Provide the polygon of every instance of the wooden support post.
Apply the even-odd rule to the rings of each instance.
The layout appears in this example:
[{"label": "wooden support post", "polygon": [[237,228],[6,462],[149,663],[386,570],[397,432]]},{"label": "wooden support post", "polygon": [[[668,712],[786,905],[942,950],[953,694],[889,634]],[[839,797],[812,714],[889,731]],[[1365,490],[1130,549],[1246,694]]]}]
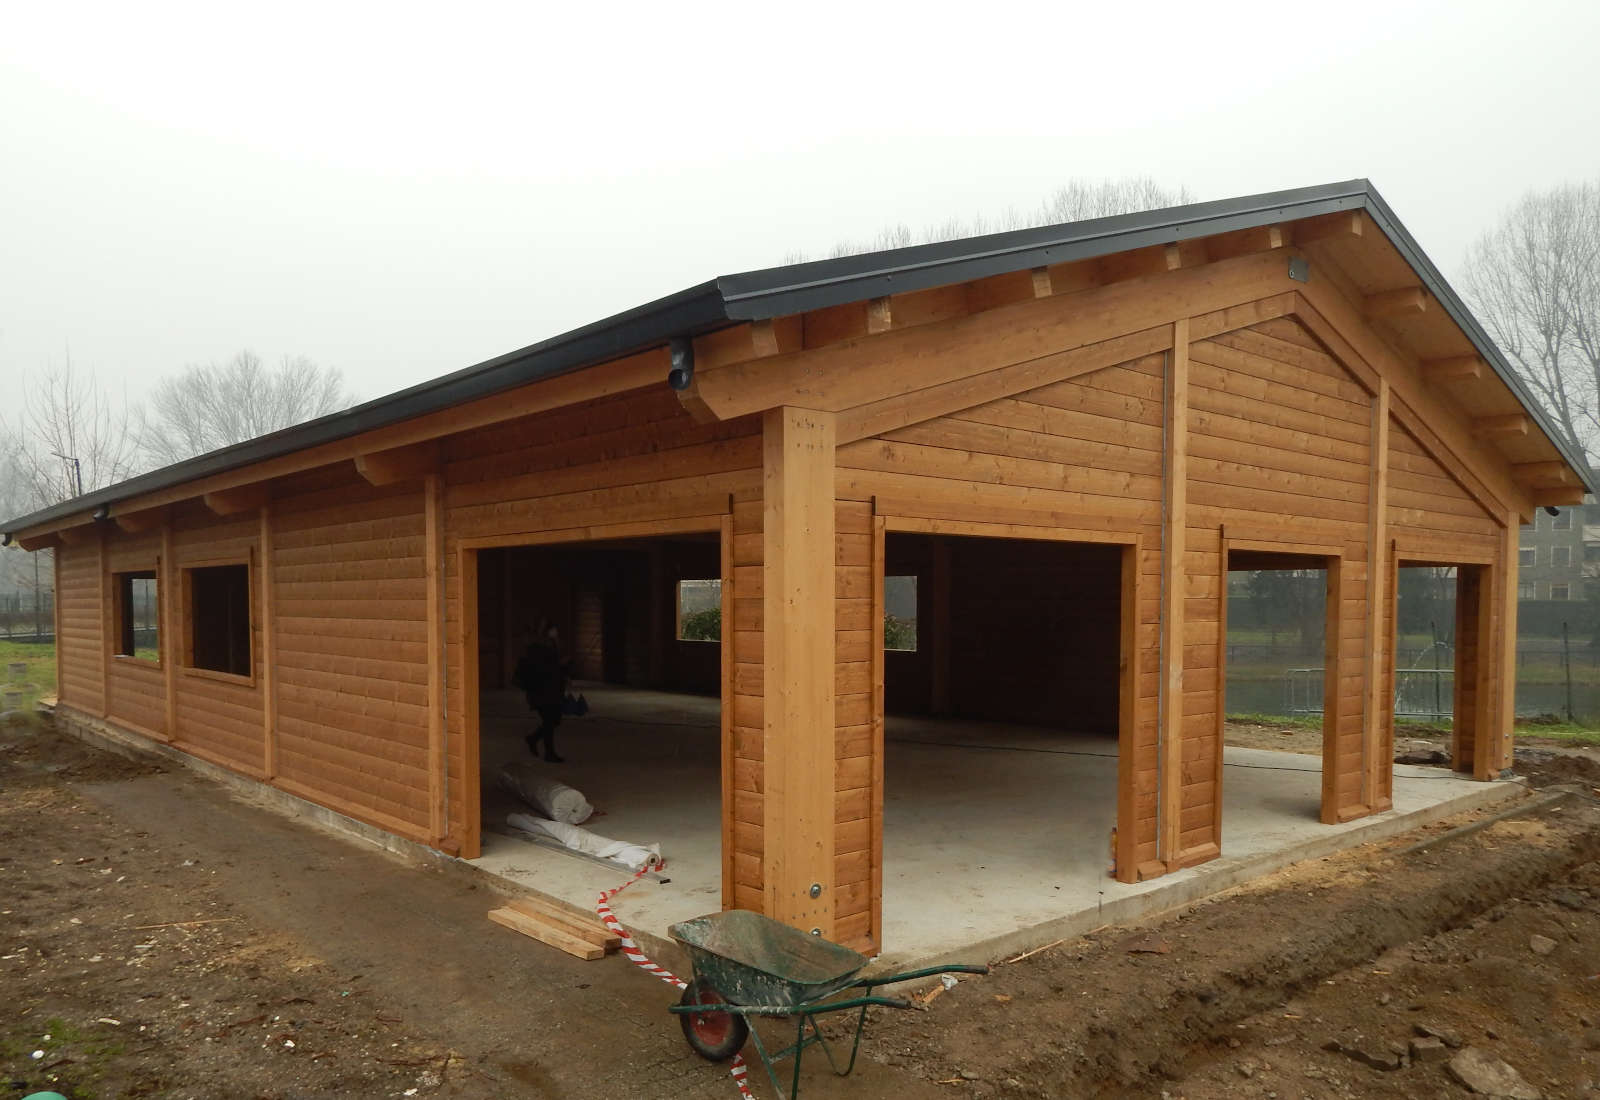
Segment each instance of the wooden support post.
[{"label": "wooden support post", "polygon": [[264,503],[260,509],[259,550],[260,554],[259,573],[263,656],[262,692],[264,737],[263,750],[263,768],[265,781],[270,782],[277,776],[277,746],[276,725],[277,709],[276,676],[277,651],[276,640],[276,613],[272,510],[270,501]]},{"label": "wooden support post", "polygon": [[884,638],[885,616],[884,588],[887,527],[885,517],[877,514],[874,500],[872,578],[873,594],[871,650],[872,686],[872,703],[870,712],[872,762],[869,781],[870,859],[869,885],[870,901],[868,937],[881,949],[883,942],[882,902],[883,896],[883,821],[885,790],[885,657]]},{"label": "wooden support post", "polygon": [[1364,696],[1362,802],[1376,811],[1389,809],[1392,804],[1382,774],[1391,767],[1392,754],[1388,749],[1393,717],[1393,701],[1388,694],[1385,661],[1391,661],[1392,639],[1385,636],[1386,610],[1385,602],[1389,589],[1387,510],[1389,464],[1390,391],[1388,380],[1380,375],[1378,391],[1373,400],[1370,434],[1369,526],[1368,530],[1366,660],[1367,689]]},{"label": "wooden support post", "polygon": [[951,714],[950,689],[950,676],[952,641],[951,588],[951,548],[948,539],[937,536],[933,539],[930,602],[931,637],[930,704],[932,714],[938,716]]},{"label": "wooden support post", "polygon": [[1217,607],[1217,634],[1214,672],[1216,697],[1213,755],[1213,788],[1212,843],[1221,853],[1224,802],[1223,797],[1227,710],[1226,705],[1229,592],[1229,540],[1225,524],[1219,532]]},{"label": "wooden support post", "polygon": [[[448,833],[448,809],[445,803],[447,761],[444,750],[445,728],[445,636],[443,483],[439,473],[423,474],[423,497],[425,537],[424,560],[427,605],[428,657],[427,690],[428,707],[429,843],[438,846]],[[466,690],[476,690],[474,684]]]},{"label": "wooden support post", "polygon": [[781,406],[763,414],[763,622],[764,746],[763,850],[766,915],[831,939],[834,919],[835,795],[835,426],[833,414]]},{"label": "wooden support post", "polygon": [[1172,871],[1180,866],[1184,664],[1188,439],[1189,322],[1187,318],[1175,322],[1165,390],[1166,469],[1164,478],[1161,667],[1159,749],[1158,857]]},{"label": "wooden support post", "polygon": [[1349,807],[1340,807],[1339,788],[1338,742],[1341,720],[1340,693],[1342,638],[1342,603],[1344,587],[1344,558],[1330,557],[1326,567],[1325,642],[1323,701],[1323,729],[1321,821],[1326,824],[1334,824],[1363,815],[1366,811],[1364,805],[1357,813]]},{"label": "wooden support post", "polygon": [[735,606],[734,521],[730,503],[730,513],[722,518],[720,525],[719,550],[720,604],[720,704],[719,709],[721,816],[721,896],[723,909],[735,908],[735,774],[736,762],[734,724],[735,672]]},{"label": "wooden support post", "polygon": [[1122,548],[1120,576],[1118,772],[1116,820],[1116,839],[1113,851],[1116,879],[1128,883],[1139,881],[1138,850],[1138,801],[1137,776],[1140,760],[1138,733],[1141,724],[1140,703],[1139,587],[1141,544],[1136,540]]},{"label": "wooden support post", "polygon": [[[462,736],[461,755],[463,761],[458,780],[462,816],[459,837],[461,859],[475,859],[481,854],[481,830],[479,684],[479,600],[478,583],[479,551],[461,548],[458,559],[459,595],[458,634],[455,640],[460,652],[459,666],[462,671],[461,698],[463,703],[461,721]],[[446,813],[447,835],[450,829],[449,817]]]},{"label": "wooden support post", "polygon": [[165,709],[165,736],[170,743],[179,740],[177,711],[176,672],[181,650],[182,627],[179,621],[180,611],[177,586],[178,576],[173,555],[173,536],[170,516],[163,524],[161,531],[161,549],[158,564],[158,596],[161,620],[158,637],[164,677]]},{"label": "wooden support post", "polygon": [[112,606],[110,596],[108,532],[105,524],[97,524],[95,530],[97,541],[97,577],[99,606],[101,614],[101,634],[98,648],[100,668],[101,702],[99,713],[102,718],[110,717],[110,654],[113,644]]},{"label": "wooden support post", "polygon": [[1514,512],[1507,512],[1505,518],[1497,571],[1500,581],[1498,592],[1498,646],[1493,671],[1497,684],[1498,713],[1495,717],[1494,762],[1496,773],[1512,766],[1514,750],[1516,665],[1517,659],[1518,576],[1520,535],[1520,517]]},{"label": "wooden support post", "polygon": [[[62,665],[61,654],[62,650],[61,611],[61,570],[59,545],[52,552],[51,566],[52,570],[52,614],[53,640],[57,656],[55,663],[55,697],[60,703],[62,687]],[[170,663],[167,667],[167,683],[169,715],[171,706],[172,673]],[[35,591],[35,600],[40,599],[39,592]],[[171,729],[169,724],[169,739],[171,735]]]}]

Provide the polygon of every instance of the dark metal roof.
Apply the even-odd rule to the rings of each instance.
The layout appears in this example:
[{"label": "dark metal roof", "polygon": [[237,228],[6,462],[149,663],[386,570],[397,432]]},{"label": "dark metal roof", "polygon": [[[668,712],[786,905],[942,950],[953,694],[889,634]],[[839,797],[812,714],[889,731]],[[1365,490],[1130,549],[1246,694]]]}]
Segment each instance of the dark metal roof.
[{"label": "dark metal roof", "polygon": [[871,298],[1347,210],[1365,209],[1590,488],[1588,467],[1554,427],[1491,340],[1367,180],[1352,181],[784,266],[720,277],[550,339],[328,416],[159,469],[6,522],[3,529],[14,533],[154,491],[342,439],[666,343],[672,337],[699,334],[731,323],[770,318]]}]

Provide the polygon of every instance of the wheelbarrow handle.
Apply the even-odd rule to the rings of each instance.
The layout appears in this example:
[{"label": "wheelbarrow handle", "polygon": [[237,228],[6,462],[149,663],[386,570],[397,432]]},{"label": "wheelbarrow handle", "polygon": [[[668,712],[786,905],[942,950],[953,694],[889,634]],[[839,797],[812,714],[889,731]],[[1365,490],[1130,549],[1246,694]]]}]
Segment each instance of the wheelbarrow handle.
[{"label": "wheelbarrow handle", "polygon": [[945,965],[888,975],[859,979],[854,985],[860,988],[868,988],[949,973],[987,974],[991,972],[987,965]]}]

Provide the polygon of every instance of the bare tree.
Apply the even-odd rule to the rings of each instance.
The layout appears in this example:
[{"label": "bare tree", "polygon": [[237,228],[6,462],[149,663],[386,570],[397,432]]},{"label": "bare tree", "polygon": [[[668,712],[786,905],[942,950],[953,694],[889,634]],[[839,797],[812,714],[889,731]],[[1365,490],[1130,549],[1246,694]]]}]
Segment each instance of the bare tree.
[{"label": "bare tree", "polygon": [[144,452],[155,465],[166,465],[264,435],[351,406],[356,398],[345,388],[342,373],[335,368],[324,368],[304,357],[285,357],[275,369],[269,368],[252,352],[242,351],[229,362],[190,366],[157,384],[140,423],[139,438]]},{"label": "bare tree", "polygon": [[64,366],[48,369],[24,383],[20,423],[15,429],[11,457],[15,470],[16,499],[13,503],[25,509],[42,508],[125,479],[140,470],[137,444],[132,427],[135,416],[125,397],[118,399],[107,393],[92,372],[75,368],[69,360]]},{"label": "bare tree", "polygon": [[1600,432],[1600,184],[1564,186],[1523,196],[1468,252],[1463,285],[1475,311],[1489,333],[1573,444],[1580,449],[1594,442]]},{"label": "bare tree", "polygon": [[[828,255],[834,258],[925,243],[941,242],[1018,229],[1037,227],[1186,204],[1197,200],[1186,187],[1166,188],[1150,177],[1129,177],[1115,180],[1074,180],[1056,190],[1033,211],[1020,211],[1013,207],[996,216],[979,214],[969,220],[952,216],[915,234],[904,222],[889,226],[867,241],[845,241],[835,245]],[[786,254],[784,263],[803,262],[807,256],[797,251]]]}]

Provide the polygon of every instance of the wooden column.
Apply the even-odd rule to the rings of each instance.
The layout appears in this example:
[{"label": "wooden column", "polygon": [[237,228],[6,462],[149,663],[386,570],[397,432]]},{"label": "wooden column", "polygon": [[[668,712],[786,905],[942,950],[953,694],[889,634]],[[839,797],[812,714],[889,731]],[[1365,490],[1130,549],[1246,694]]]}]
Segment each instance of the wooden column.
[{"label": "wooden column", "polygon": [[1323,736],[1320,820],[1326,824],[1336,824],[1364,815],[1368,808],[1343,805],[1341,801],[1339,761],[1339,744],[1342,710],[1340,691],[1342,675],[1342,606],[1346,563],[1344,557],[1330,557],[1326,564],[1324,677],[1323,694]]},{"label": "wooden column", "polygon": [[1183,713],[1187,507],[1187,443],[1189,354],[1189,322],[1186,317],[1174,323],[1172,351],[1166,375],[1165,400],[1165,463],[1163,515],[1162,624],[1160,654],[1161,692],[1159,734],[1158,858],[1171,870],[1178,869],[1181,832],[1181,790]]},{"label": "wooden column", "polygon": [[264,778],[270,783],[277,775],[276,756],[277,748],[276,725],[277,708],[276,679],[277,648],[276,643],[276,614],[272,506],[269,500],[261,506],[259,519],[260,583],[260,599],[262,622],[263,672],[262,676],[264,741],[263,760]]},{"label": "wooden column", "polygon": [[1500,557],[1497,570],[1500,581],[1498,589],[1498,654],[1492,665],[1492,675],[1496,678],[1498,710],[1495,720],[1496,772],[1512,766],[1514,757],[1515,699],[1518,614],[1520,516],[1515,511],[1506,513]]},{"label": "wooden column", "polygon": [[1393,806],[1383,774],[1392,767],[1392,754],[1388,749],[1393,717],[1393,700],[1388,694],[1385,661],[1392,662],[1392,639],[1386,636],[1386,600],[1390,590],[1388,550],[1387,515],[1390,389],[1387,379],[1380,377],[1378,392],[1374,395],[1370,436],[1369,529],[1366,594],[1367,608],[1365,655],[1366,685],[1363,730],[1363,777],[1361,801],[1377,813]]},{"label": "wooden column", "polygon": [[97,551],[97,579],[99,604],[101,615],[101,633],[98,650],[100,667],[101,700],[99,714],[103,718],[109,717],[110,707],[110,652],[112,645],[113,620],[109,586],[109,556],[107,523],[96,523]]},{"label": "wooden column", "polygon": [[832,937],[835,836],[835,505],[834,494],[835,426],[833,414],[782,406],[763,414],[763,730],[764,744],[763,853],[766,914],[801,929]]},{"label": "wooden column", "polygon": [[161,533],[161,549],[158,564],[158,595],[161,619],[159,633],[165,697],[165,736],[170,743],[178,740],[176,681],[176,673],[181,650],[180,606],[178,601],[177,576],[173,554],[173,535],[170,517],[163,522]]},{"label": "wooden column", "polygon": [[[445,682],[444,529],[442,476],[431,472],[423,477],[425,545],[424,552],[427,609],[428,707],[429,841],[433,845],[441,844],[448,830],[448,816],[446,803],[445,714]],[[477,645],[475,637],[469,644]]]}]

